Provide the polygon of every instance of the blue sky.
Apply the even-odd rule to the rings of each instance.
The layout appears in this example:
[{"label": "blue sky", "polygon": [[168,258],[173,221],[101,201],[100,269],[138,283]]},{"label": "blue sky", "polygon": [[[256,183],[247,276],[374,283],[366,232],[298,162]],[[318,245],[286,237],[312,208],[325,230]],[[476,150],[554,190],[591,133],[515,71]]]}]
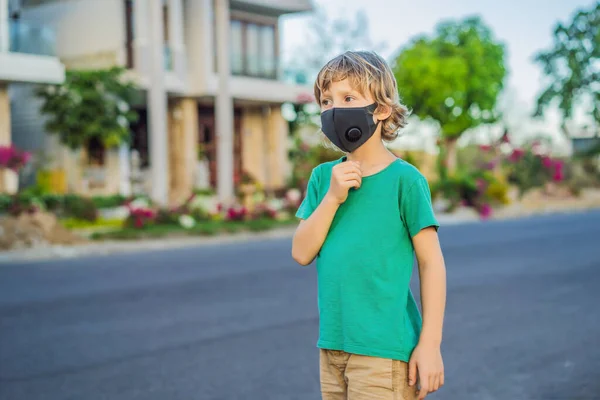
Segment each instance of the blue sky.
[{"label": "blue sky", "polygon": [[[417,34],[432,33],[436,24],[441,20],[459,18],[478,13],[493,30],[497,38],[506,44],[508,52],[507,63],[509,70],[507,86],[511,92],[512,106],[518,104],[520,108],[532,109],[537,94],[542,87],[540,68],[531,61],[534,54],[541,49],[548,48],[552,42],[552,32],[557,21],[568,22],[576,9],[591,7],[597,1],[571,0],[507,0],[503,1],[479,0],[415,0],[411,1],[399,0],[316,0],[315,3],[323,7],[330,16],[353,16],[357,10],[363,10],[367,13],[370,24],[370,35],[374,42],[386,41],[387,47],[381,54],[388,58]],[[284,57],[298,47],[307,28],[307,17],[293,16],[284,18],[282,25],[282,48]],[[550,115],[549,123],[555,122]]]}]

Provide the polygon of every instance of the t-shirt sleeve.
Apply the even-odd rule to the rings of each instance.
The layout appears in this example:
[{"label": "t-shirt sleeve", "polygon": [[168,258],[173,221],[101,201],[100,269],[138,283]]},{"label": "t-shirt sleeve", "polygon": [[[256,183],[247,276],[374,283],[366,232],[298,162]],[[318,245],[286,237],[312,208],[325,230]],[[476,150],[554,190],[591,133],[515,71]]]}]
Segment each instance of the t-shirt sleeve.
[{"label": "t-shirt sleeve", "polygon": [[319,195],[318,191],[319,187],[319,171],[318,167],[314,168],[310,176],[307,188],[306,195],[299,207],[296,213],[296,217],[305,220],[309,218],[310,216],[319,205]]},{"label": "t-shirt sleeve", "polygon": [[434,214],[429,186],[427,180],[421,176],[408,188],[401,198],[401,216],[407,228],[411,238],[412,238],[423,229],[431,227],[439,228],[439,224]]}]

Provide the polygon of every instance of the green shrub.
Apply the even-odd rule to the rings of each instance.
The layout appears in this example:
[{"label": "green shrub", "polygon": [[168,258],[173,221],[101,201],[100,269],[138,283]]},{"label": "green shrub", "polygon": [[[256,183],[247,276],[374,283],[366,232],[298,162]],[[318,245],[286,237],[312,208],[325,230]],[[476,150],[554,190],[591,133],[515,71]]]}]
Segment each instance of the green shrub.
[{"label": "green shrub", "polygon": [[13,200],[12,196],[4,194],[0,194],[0,213],[7,213],[9,210],[10,205],[12,204]]},{"label": "green shrub", "polygon": [[91,198],[95,206],[100,209],[105,208],[113,208],[121,206],[125,203],[127,199],[123,196],[119,194],[115,195],[107,196],[95,196]]},{"label": "green shrub", "polygon": [[70,217],[72,218],[90,221],[95,221],[98,217],[98,210],[92,199],[79,196],[75,195],[66,195],[63,201],[64,203],[62,212],[65,217]]},{"label": "green shrub", "polygon": [[157,212],[154,223],[158,225],[176,225],[179,223],[178,218],[179,218],[179,214],[171,210],[164,208],[160,208]]}]

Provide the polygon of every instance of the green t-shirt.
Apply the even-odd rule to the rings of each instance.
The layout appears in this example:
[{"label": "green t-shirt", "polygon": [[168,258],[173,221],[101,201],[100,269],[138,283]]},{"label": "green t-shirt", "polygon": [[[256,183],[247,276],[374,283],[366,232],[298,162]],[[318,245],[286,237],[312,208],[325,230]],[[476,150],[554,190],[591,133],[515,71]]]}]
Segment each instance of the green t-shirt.
[{"label": "green t-shirt", "polygon": [[[416,168],[402,160],[398,159],[376,174],[362,178],[362,186],[358,189],[351,189],[346,200],[338,209],[322,247],[317,257],[318,297],[320,320],[320,331],[317,346],[324,349],[341,350],[356,354],[408,361],[419,337],[422,323],[421,316],[409,286],[414,264],[414,251],[411,238],[426,227],[439,227],[433,212],[429,187],[425,178]],[[318,206],[329,189],[333,166],[345,160],[341,159],[320,165],[312,171],[305,197],[296,214],[298,218],[307,219]]]}]

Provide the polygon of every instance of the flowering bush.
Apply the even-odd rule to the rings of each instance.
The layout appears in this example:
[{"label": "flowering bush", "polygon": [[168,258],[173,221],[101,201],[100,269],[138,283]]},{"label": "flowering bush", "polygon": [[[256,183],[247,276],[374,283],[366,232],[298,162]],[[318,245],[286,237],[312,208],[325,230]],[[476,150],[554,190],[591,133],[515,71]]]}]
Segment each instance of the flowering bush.
[{"label": "flowering bush", "polygon": [[508,171],[508,178],[509,182],[514,184],[518,187],[520,196],[524,195],[528,190],[537,187],[542,187],[551,182],[561,183],[564,179],[565,165],[563,161],[559,159],[555,159],[548,155],[544,155],[535,150],[535,146],[523,149],[515,148],[505,161],[505,166]]},{"label": "flowering bush", "polygon": [[334,160],[341,157],[342,153],[336,150],[325,147],[321,145],[311,146],[303,141],[299,138],[294,138],[293,146],[289,153],[289,157],[292,164],[292,175],[288,186],[298,188],[302,191],[306,188],[312,169],[322,163]]},{"label": "flowering bush", "polygon": [[246,219],[248,215],[248,211],[245,207],[238,205],[233,205],[235,206],[228,207],[225,212],[225,220],[230,221],[242,221]]},{"label": "flowering bush", "polygon": [[145,199],[140,198],[129,201],[126,205],[129,211],[129,217],[125,220],[124,225],[127,227],[133,227],[139,229],[143,228],[152,223],[156,221],[157,212],[150,208],[149,202]]},{"label": "flowering bush", "polygon": [[492,205],[507,201],[506,196],[507,189],[504,184],[488,170],[483,170],[473,173],[462,170],[453,175],[444,177],[436,182],[433,183],[431,189],[434,197],[441,196],[449,202],[449,211],[451,211],[460,205],[467,207],[471,207],[478,211],[482,218],[488,218],[492,212]]},{"label": "flowering bush", "polygon": [[179,224],[184,228],[189,229],[193,228],[196,224],[196,220],[191,216],[187,215],[181,215],[178,219]]},{"label": "flowering bush", "polygon": [[19,150],[15,147],[11,145],[9,146],[0,146],[0,168],[4,168],[11,169],[17,172],[28,163],[31,157],[31,154],[27,152]]}]

